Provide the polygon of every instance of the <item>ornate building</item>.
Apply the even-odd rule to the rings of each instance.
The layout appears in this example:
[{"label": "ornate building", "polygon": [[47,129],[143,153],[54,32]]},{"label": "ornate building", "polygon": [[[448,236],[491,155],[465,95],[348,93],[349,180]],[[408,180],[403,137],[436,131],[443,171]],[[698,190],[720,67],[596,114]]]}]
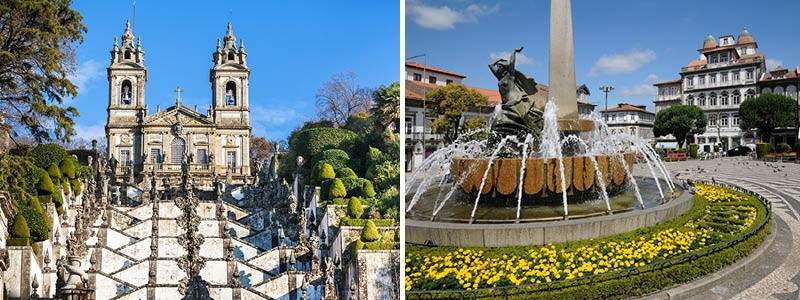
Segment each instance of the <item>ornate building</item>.
[{"label": "ornate building", "polygon": [[108,68],[109,96],[106,132],[108,143],[108,157],[119,163],[119,167],[113,166],[116,177],[137,182],[141,180],[141,175],[155,173],[165,175],[171,174],[178,175],[184,155],[189,160],[191,172],[201,178],[210,178],[214,175],[228,175],[233,183],[243,183],[250,179],[249,142],[251,133],[249,103],[249,69],[246,61],[247,53],[241,40],[237,46],[230,22],[222,45],[218,39],[216,50],[212,54],[214,64],[210,71],[212,102],[206,113],[181,105],[180,88],[176,90],[178,94],[175,105],[164,110],[157,108],[155,113],[151,114],[145,100],[145,93],[148,71],[145,65],[140,36],[136,41],[128,22],[122,37],[122,43],[118,46],[116,36],[111,56],[111,63]]}]

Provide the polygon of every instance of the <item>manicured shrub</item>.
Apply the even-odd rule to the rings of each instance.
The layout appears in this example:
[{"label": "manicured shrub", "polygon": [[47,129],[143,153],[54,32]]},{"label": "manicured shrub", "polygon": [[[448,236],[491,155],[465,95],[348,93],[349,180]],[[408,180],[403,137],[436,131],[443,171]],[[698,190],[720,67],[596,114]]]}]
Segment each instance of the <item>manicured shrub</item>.
[{"label": "manicured shrub", "polygon": [[347,197],[362,197],[362,189],[363,183],[366,179],[354,177],[348,178],[341,178],[342,183],[347,191]]},{"label": "manicured shrub", "polygon": [[[30,239],[28,238],[12,238],[14,237],[7,239],[6,246],[30,246]],[[8,299],[7,297],[3,299]]]},{"label": "manicured shrub", "polygon": [[329,164],[327,163],[323,163],[320,168],[318,179],[322,181],[332,179],[336,177],[336,174],[333,167]]},{"label": "manicured shrub", "polygon": [[689,155],[693,158],[697,158],[698,156],[699,145],[697,144],[691,144],[689,148]]},{"label": "manicured shrub", "polygon": [[40,144],[33,148],[30,154],[35,164],[39,167],[44,169],[48,168],[51,164],[60,162],[68,156],[68,155],[65,149],[59,145],[55,144]]},{"label": "manicured shrub", "polygon": [[378,149],[377,148],[369,147],[369,148],[366,154],[366,163],[368,167],[376,165],[381,163],[384,161],[384,157],[382,152]]},{"label": "manicured shrub", "polygon": [[720,146],[717,144],[715,144],[714,147],[714,152],[719,152],[720,150]]},{"label": "manicured shrub", "polygon": [[374,129],[374,121],[372,117],[368,114],[364,112],[350,115],[344,126],[344,128],[352,131],[362,137],[368,136]]},{"label": "manicured shrub", "polygon": [[312,158],[324,151],[328,149],[343,149],[346,153],[348,149],[342,147],[358,137],[356,134],[349,130],[338,128],[325,128],[314,128],[301,131],[297,134],[294,145],[290,145],[290,148],[295,149],[297,155],[302,156],[307,159]]},{"label": "manicured shrub", "polygon": [[784,152],[791,152],[792,150],[791,146],[787,143],[782,143],[781,146],[781,151]]},{"label": "manicured shrub", "polygon": [[60,162],[59,167],[62,172],[63,176],[69,179],[75,179],[76,177],[75,165],[73,164],[73,160],[68,158],[66,158]]},{"label": "manicured shrub", "polygon": [[350,160],[349,155],[344,151],[340,149],[328,149],[323,151],[314,157],[314,162],[324,162],[330,164],[335,170],[339,170],[347,167]]},{"label": "manicured shrub", "polygon": [[47,172],[50,178],[53,183],[60,182],[61,178],[62,178],[62,174],[57,164],[53,163],[48,167]]},{"label": "manicured shrub", "polygon": [[70,186],[74,195],[78,195],[80,194],[82,190],[82,186],[80,180],[78,179],[72,179],[68,182],[70,182]]},{"label": "manicured shrub", "polygon": [[24,216],[30,229],[30,233],[31,237],[34,242],[43,241],[49,238],[50,223],[48,219],[44,213],[38,211],[32,207],[28,206],[21,206],[18,213]]},{"label": "manicured shrub", "polygon": [[336,178],[332,180],[332,185],[330,188],[329,199],[340,198],[344,197],[347,195],[347,191],[341,179]]},{"label": "manicured shrub", "polygon": [[347,211],[347,215],[352,218],[360,218],[364,211],[364,209],[360,200],[358,197],[351,197],[348,203]]},{"label": "manicured shrub", "polygon": [[762,158],[769,152],[770,146],[768,143],[757,143],[756,146],[756,150],[757,156],[758,158]]},{"label": "manicured shrub", "polygon": [[380,234],[379,234],[377,229],[375,223],[370,220],[368,220],[362,230],[361,235],[361,240],[365,242],[372,242],[376,241],[380,239]]},{"label": "manicured shrub", "polygon": [[363,183],[361,191],[362,193],[362,197],[367,198],[374,198],[376,194],[373,186],[371,181],[367,180],[366,179]]},{"label": "manicured shrub", "polygon": [[46,195],[52,195],[55,191],[55,187],[52,181],[50,176],[45,172],[41,172],[40,175],[39,180],[36,186],[37,195],[43,196]]},{"label": "manicured shrub", "polygon": [[21,214],[17,214],[17,215],[14,219],[10,232],[11,237],[16,238],[30,238],[31,236],[30,230],[25,217]]},{"label": "manicured shrub", "polygon": [[373,166],[368,169],[365,177],[371,180],[382,189],[392,185],[396,185],[399,184],[399,163],[396,161],[386,161],[378,165]]},{"label": "manicured shrub", "polygon": [[339,178],[357,178],[357,176],[354,171],[350,168],[342,168],[344,169],[337,170],[336,173],[336,177]]},{"label": "manicured shrub", "polygon": [[711,148],[710,149],[710,145],[704,145],[703,147],[703,151],[706,152],[710,152]]},{"label": "manicured shrub", "polygon": [[64,203],[64,200],[60,191],[55,191],[51,196],[50,194],[52,202],[55,204],[56,208],[62,207]]},{"label": "manicured shrub", "polygon": [[44,213],[44,209],[42,205],[41,206],[40,198],[36,197],[31,197],[28,202],[27,206],[32,208],[36,210],[37,212]]}]

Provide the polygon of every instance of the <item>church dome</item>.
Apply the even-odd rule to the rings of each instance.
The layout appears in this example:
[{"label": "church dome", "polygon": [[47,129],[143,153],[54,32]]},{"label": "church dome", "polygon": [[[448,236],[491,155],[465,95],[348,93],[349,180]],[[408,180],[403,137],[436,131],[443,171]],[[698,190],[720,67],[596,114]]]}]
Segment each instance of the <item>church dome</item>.
[{"label": "church dome", "polygon": [[716,39],[710,34],[709,34],[704,41],[703,45],[703,49],[712,48],[717,47],[718,45]]},{"label": "church dome", "polygon": [[754,40],[751,33],[745,28],[740,34],[738,37],[737,42],[737,44],[753,43],[755,41]]}]

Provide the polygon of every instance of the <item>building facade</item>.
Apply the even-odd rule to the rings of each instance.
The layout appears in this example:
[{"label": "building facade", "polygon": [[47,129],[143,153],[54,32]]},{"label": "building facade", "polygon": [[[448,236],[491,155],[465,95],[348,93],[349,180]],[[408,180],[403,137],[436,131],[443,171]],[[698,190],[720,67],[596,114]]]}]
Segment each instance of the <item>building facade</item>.
[{"label": "building facade", "polygon": [[755,143],[754,132],[742,131],[739,127],[739,107],[742,101],[755,97],[759,93],[758,84],[759,80],[766,72],[765,55],[757,51],[758,46],[750,32],[745,29],[735,38],[731,35],[726,35],[717,39],[708,34],[699,50],[700,58],[692,61],[680,71],[680,81],[674,80],[654,84],[659,89],[654,101],[657,112],[667,107],[680,104],[700,106],[707,115],[708,123],[705,134],[695,136],[695,143],[721,143],[724,150],[738,145]]},{"label": "building facade", "polygon": [[144,55],[140,37],[134,45],[135,38],[128,23],[122,38],[122,43],[118,46],[116,36],[111,56],[111,63],[108,68],[109,96],[106,132],[108,143],[108,157],[117,162],[116,176],[123,179],[137,178],[144,173],[179,174],[183,159],[189,160],[192,172],[199,176],[227,175],[235,182],[244,183],[250,178],[249,145],[251,131],[249,104],[249,70],[246,59],[247,55],[242,41],[237,45],[229,23],[223,45],[218,39],[216,50],[212,55],[214,64],[210,71],[212,105],[204,112],[198,111],[196,106],[192,109],[181,104],[180,88],[175,90],[178,94],[174,106],[161,110],[159,105],[154,114],[150,112],[145,100],[145,92],[148,72],[144,62]]},{"label": "building facade", "polygon": [[[405,171],[410,172],[420,165],[424,159],[437,150],[445,147],[443,135],[432,133],[430,124],[439,116],[431,116],[426,113],[430,110],[431,105],[435,105],[425,95],[436,88],[453,84],[461,84],[467,76],[439,68],[413,62],[406,62],[405,67],[406,78],[405,92],[405,148],[406,154]],[[468,86],[467,87],[487,97],[488,105],[477,107],[463,113],[460,123],[477,116],[483,116],[489,126],[495,106],[501,103],[502,99],[497,89],[487,89]],[[594,111],[595,105],[589,103],[588,98],[590,94],[589,88],[584,85],[578,85],[576,89],[579,113],[582,117],[586,117]],[[548,98],[548,85],[537,84],[537,93],[531,96],[535,107],[543,108]]]},{"label": "building facade", "polygon": [[[778,65],[775,69],[764,74],[758,84],[758,94],[778,94],[786,96],[796,100],[800,99],[800,67],[790,70]],[[781,143],[786,143],[792,146],[795,151],[797,151],[796,146],[798,143],[798,132],[797,128],[778,128],[770,138],[770,143],[774,145]],[[800,110],[798,110],[798,116],[800,116]]]},{"label": "building facade", "polygon": [[655,117],[655,113],[648,111],[644,105],[635,105],[624,103],[620,103],[617,107],[602,111],[603,117],[611,133],[620,133],[629,134],[640,138],[649,143],[655,142],[655,137],[653,133],[653,128]]}]

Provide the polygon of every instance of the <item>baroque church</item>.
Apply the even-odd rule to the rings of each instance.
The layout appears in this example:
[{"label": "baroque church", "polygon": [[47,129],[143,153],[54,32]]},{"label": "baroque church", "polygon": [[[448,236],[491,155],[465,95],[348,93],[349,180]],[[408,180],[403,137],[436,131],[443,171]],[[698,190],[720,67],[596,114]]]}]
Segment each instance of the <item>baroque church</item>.
[{"label": "baroque church", "polygon": [[190,170],[197,177],[209,179],[215,176],[226,176],[230,183],[246,183],[251,180],[249,151],[251,130],[249,104],[249,82],[250,70],[247,65],[244,43],[241,39],[238,45],[229,22],[222,45],[218,39],[216,49],[212,54],[213,62],[209,77],[211,85],[212,105],[204,112],[182,105],[180,97],[182,90],[178,87],[174,106],[161,110],[159,105],[152,114],[145,100],[146,85],[148,74],[140,37],[136,40],[128,21],[119,46],[115,37],[108,74],[109,89],[108,118],[106,125],[108,148],[107,157],[111,158],[111,167],[116,177],[131,183],[143,181],[141,174],[178,175],[184,158],[189,160]]}]

